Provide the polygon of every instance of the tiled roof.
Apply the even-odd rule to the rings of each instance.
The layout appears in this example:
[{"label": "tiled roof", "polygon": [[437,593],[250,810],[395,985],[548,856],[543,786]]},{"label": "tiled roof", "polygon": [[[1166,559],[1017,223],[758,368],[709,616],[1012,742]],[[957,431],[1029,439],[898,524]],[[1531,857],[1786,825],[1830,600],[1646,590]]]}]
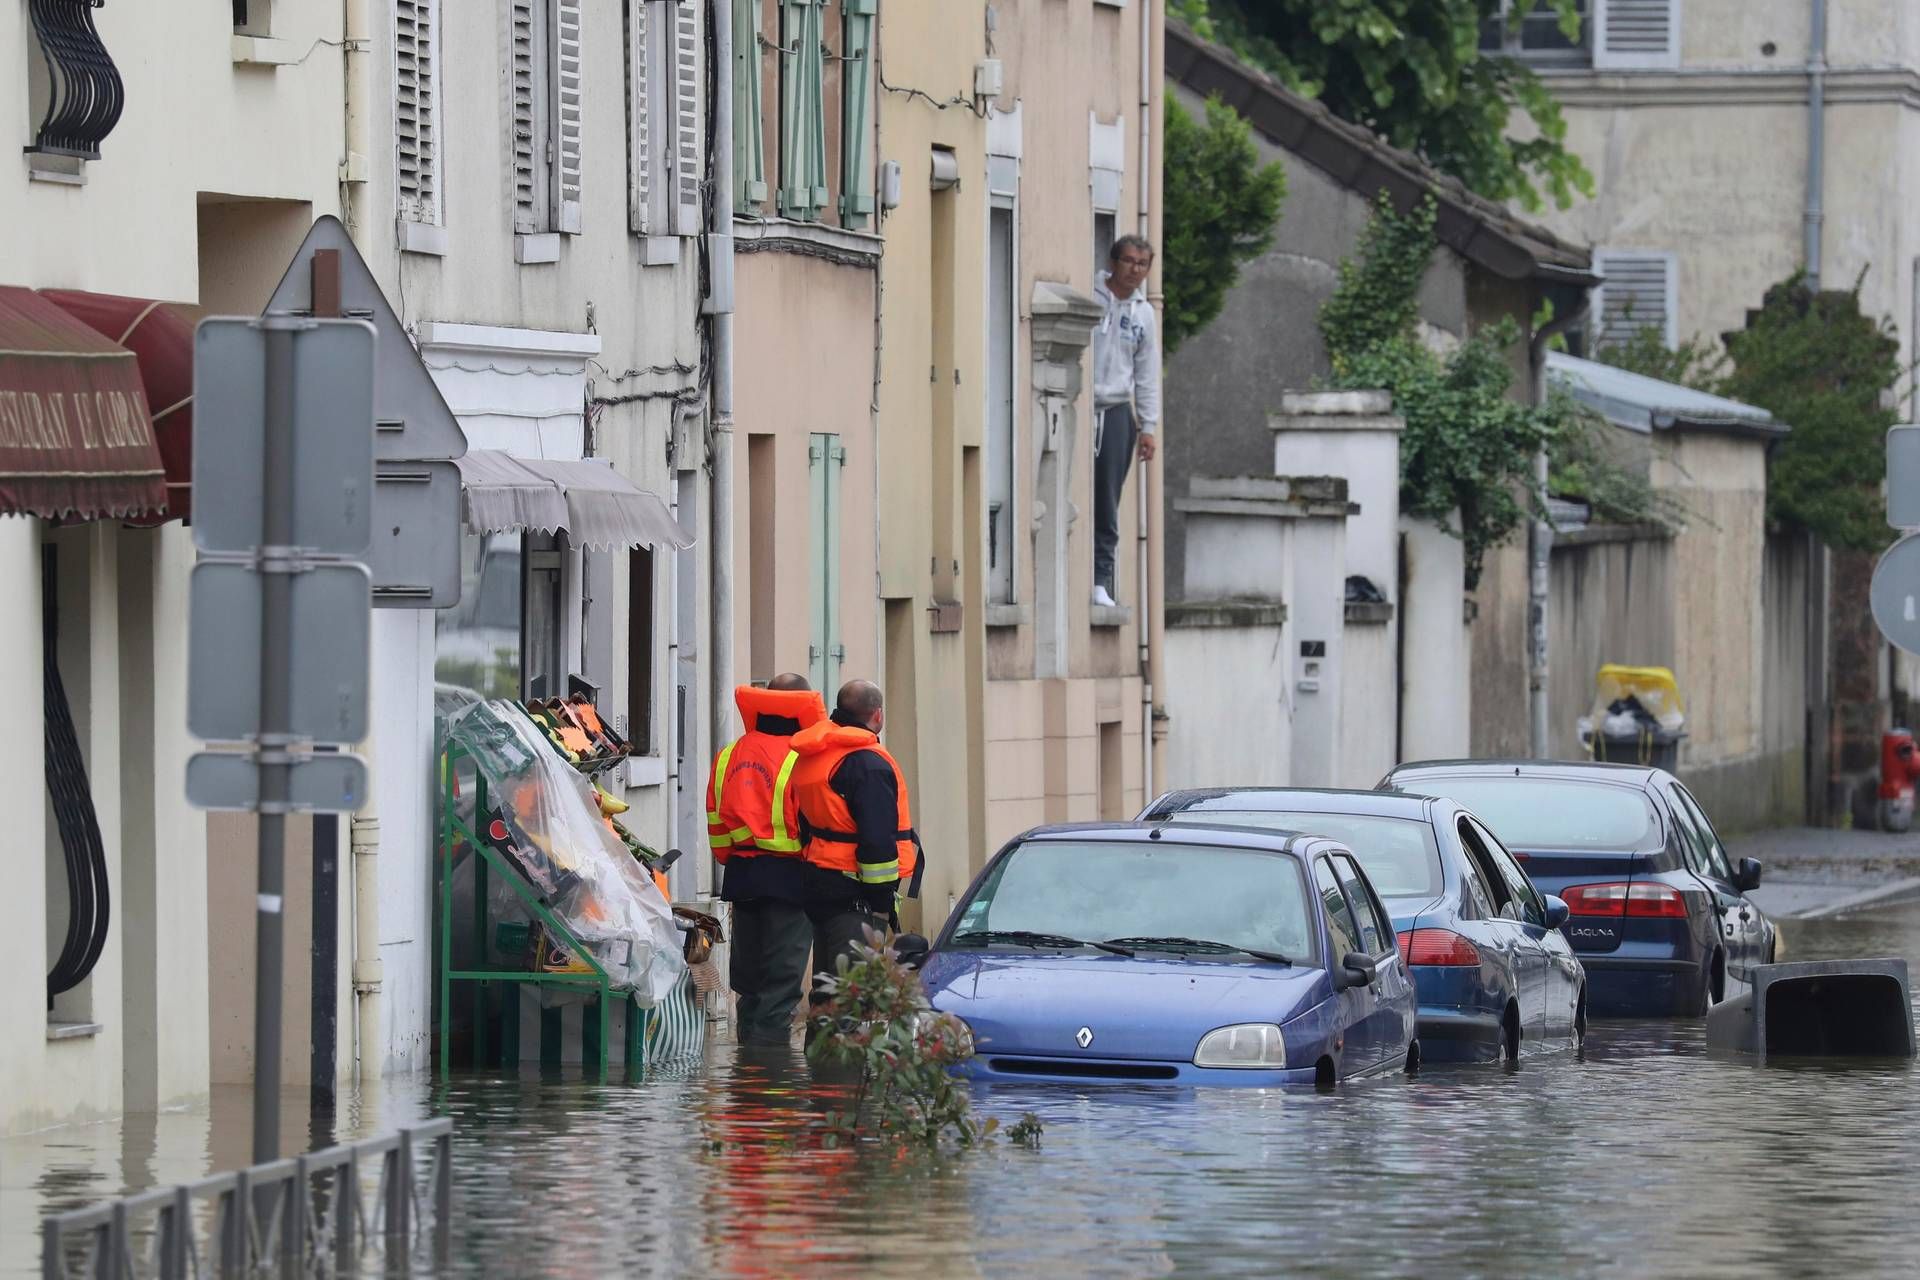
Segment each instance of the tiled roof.
[{"label": "tiled roof", "polygon": [[1219,96],[1271,142],[1309,162],[1339,184],[1371,200],[1383,188],[1401,210],[1411,209],[1427,193],[1437,202],[1436,235],[1439,241],[1486,271],[1507,279],[1539,278],[1573,284],[1598,285],[1589,252],[1479,195],[1409,152],[1390,145],[1366,127],[1335,117],[1322,103],[1297,94],[1216,44],[1203,40],[1171,18],[1166,22],[1166,71],[1169,78],[1201,96]]}]

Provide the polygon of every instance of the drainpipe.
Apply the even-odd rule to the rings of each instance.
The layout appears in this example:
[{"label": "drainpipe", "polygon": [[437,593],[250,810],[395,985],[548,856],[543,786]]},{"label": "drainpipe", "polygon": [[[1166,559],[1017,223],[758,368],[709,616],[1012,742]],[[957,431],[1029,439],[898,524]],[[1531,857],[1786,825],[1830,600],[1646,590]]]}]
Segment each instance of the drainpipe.
[{"label": "drainpipe", "polygon": [[[1158,735],[1155,712],[1156,693],[1164,690],[1164,562],[1163,527],[1165,454],[1168,431],[1165,388],[1163,380],[1159,449],[1155,465],[1146,466],[1138,489],[1140,656],[1143,680],[1141,713],[1143,801],[1151,801],[1164,775],[1164,739]],[[1140,5],[1139,66],[1139,232],[1157,247],[1149,285],[1149,298],[1164,316],[1161,240],[1162,175],[1154,157],[1164,122],[1156,87],[1163,83],[1164,37],[1164,0],[1146,0]]]},{"label": "drainpipe", "polygon": [[1808,111],[1808,151],[1805,206],[1803,218],[1805,271],[1808,285],[1816,291],[1820,288],[1822,265],[1824,143],[1824,106],[1827,34],[1827,0],[1811,0],[1812,31],[1807,63],[1809,82]]},{"label": "drainpipe", "polygon": [[[364,1084],[382,1074],[376,1048],[380,1043],[383,966],[380,951],[378,865],[380,826],[376,803],[370,798],[366,806],[350,820],[349,844],[353,881],[353,951],[351,974],[355,1003],[355,1079]],[[343,0],[343,104],[344,154],[340,167],[342,220],[358,246],[365,252],[367,158],[370,147],[370,33],[369,0]],[[374,749],[375,737],[371,734],[362,747],[370,775],[378,776]]]},{"label": "drainpipe", "polygon": [[[1529,679],[1530,755],[1537,759],[1552,759],[1548,680],[1549,663],[1550,561],[1554,532],[1544,513],[1549,474],[1549,454],[1542,448],[1533,459],[1534,484],[1541,509],[1530,526],[1529,621]],[[1565,316],[1557,315],[1534,333],[1529,346],[1532,398],[1537,406],[1547,398],[1546,357],[1549,341],[1584,320],[1590,308],[1590,295],[1583,291],[1578,304]]]},{"label": "drainpipe", "polygon": [[[710,639],[711,731],[715,743],[729,738],[734,664],[734,573],[733,381],[734,373],[733,316],[730,309],[711,316],[711,406],[712,422]],[[715,82],[712,126],[715,138],[715,172],[709,234],[713,269],[731,275],[734,198],[732,9],[730,0],[711,0],[715,56]],[[723,256],[729,260],[725,268],[719,265]]]}]

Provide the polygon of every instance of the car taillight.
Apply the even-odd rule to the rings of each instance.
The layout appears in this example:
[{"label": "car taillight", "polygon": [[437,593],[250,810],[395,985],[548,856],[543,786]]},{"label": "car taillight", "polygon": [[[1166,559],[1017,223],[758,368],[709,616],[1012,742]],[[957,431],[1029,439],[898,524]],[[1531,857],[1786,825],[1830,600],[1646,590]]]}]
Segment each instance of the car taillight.
[{"label": "car taillight", "polygon": [[1421,928],[1397,934],[1397,940],[1408,965],[1447,966],[1477,966],[1481,963],[1478,951],[1468,939],[1452,931],[1436,928]]},{"label": "car taillight", "polygon": [[1571,915],[1611,917],[1631,917],[1684,918],[1687,914],[1685,900],[1678,891],[1667,885],[1655,882],[1625,883],[1625,882],[1569,886],[1559,894],[1567,903]]}]

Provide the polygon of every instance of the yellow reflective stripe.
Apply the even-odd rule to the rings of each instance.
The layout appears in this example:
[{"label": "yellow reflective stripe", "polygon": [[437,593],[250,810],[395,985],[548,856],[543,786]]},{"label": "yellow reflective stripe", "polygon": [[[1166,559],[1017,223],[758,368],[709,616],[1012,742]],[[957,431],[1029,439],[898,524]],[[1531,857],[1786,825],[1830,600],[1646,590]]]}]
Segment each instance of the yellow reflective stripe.
[{"label": "yellow reflective stripe", "polygon": [[800,850],[800,842],[790,835],[785,815],[786,796],[791,777],[798,760],[798,753],[790,750],[783,761],[775,780],[771,809],[772,837],[762,846],[769,851],[791,852]]},{"label": "yellow reflective stripe", "polygon": [[858,863],[858,879],[863,883],[884,883],[899,880],[899,865],[897,860],[884,863]]},{"label": "yellow reflective stripe", "polygon": [[711,848],[730,848],[734,843],[734,839],[731,835],[710,832],[709,843]]},{"label": "yellow reflective stripe", "polygon": [[710,792],[710,805],[707,816],[710,824],[718,824],[721,820],[719,809],[725,779],[733,750],[737,744],[737,740],[726,745],[716,760]]},{"label": "yellow reflective stripe", "polygon": [[750,827],[742,826],[727,833],[727,837],[733,842],[749,842],[754,838]]}]

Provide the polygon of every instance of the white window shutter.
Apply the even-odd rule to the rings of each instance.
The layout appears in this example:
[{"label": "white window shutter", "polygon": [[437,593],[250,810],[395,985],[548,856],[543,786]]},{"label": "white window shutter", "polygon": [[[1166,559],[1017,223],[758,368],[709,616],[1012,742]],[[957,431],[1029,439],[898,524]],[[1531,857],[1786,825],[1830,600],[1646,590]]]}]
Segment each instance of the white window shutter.
[{"label": "white window shutter", "polygon": [[628,72],[627,106],[629,131],[628,152],[630,230],[635,234],[648,235],[651,226],[652,156],[653,141],[649,33],[654,7],[650,0],[627,0],[627,50]]},{"label": "white window shutter", "polygon": [[437,225],[441,222],[441,187],[439,171],[437,65],[439,0],[395,0],[395,122],[399,216],[406,221]]},{"label": "white window shutter", "polygon": [[699,125],[700,114],[699,77],[702,55],[701,30],[701,7],[693,0],[679,0],[673,7],[673,157],[671,174],[674,209],[673,234],[688,236],[701,234],[701,208],[702,152]]},{"label": "white window shutter", "polygon": [[1664,69],[1680,66],[1681,0],[1594,0],[1593,63],[1599,69]]},{"label": "white window shutter", "polygon": [[1592,257],[1596,271],[1603,279],[1594,308],[1599,319],[1593,330],[1595,347],[1620,347],[1631,341],[1638,333],[1651,327],[1660,334],[1663,344],[1671,348],[1675,344],[1676,278],[1676,258],[1672,253],[1600,250]]},{"label": "white window shutter", "polygon": [[510,0],[510,58],[511,138],[513,177],[514,231],[523,235],[545,230],[544,184],[546,138],[542,122],[546,114],[541,105],[540,87],[544,82],[541,58],[545,43],[540,29],[539,0]]},{"label": "white window shutter", "polygon": [[581,0],[552,0],[553,31],[550,81],[553,208],[553,230],[565,233],[579,233],[582,220],[581,195],[583,163],[583,68]]}]

